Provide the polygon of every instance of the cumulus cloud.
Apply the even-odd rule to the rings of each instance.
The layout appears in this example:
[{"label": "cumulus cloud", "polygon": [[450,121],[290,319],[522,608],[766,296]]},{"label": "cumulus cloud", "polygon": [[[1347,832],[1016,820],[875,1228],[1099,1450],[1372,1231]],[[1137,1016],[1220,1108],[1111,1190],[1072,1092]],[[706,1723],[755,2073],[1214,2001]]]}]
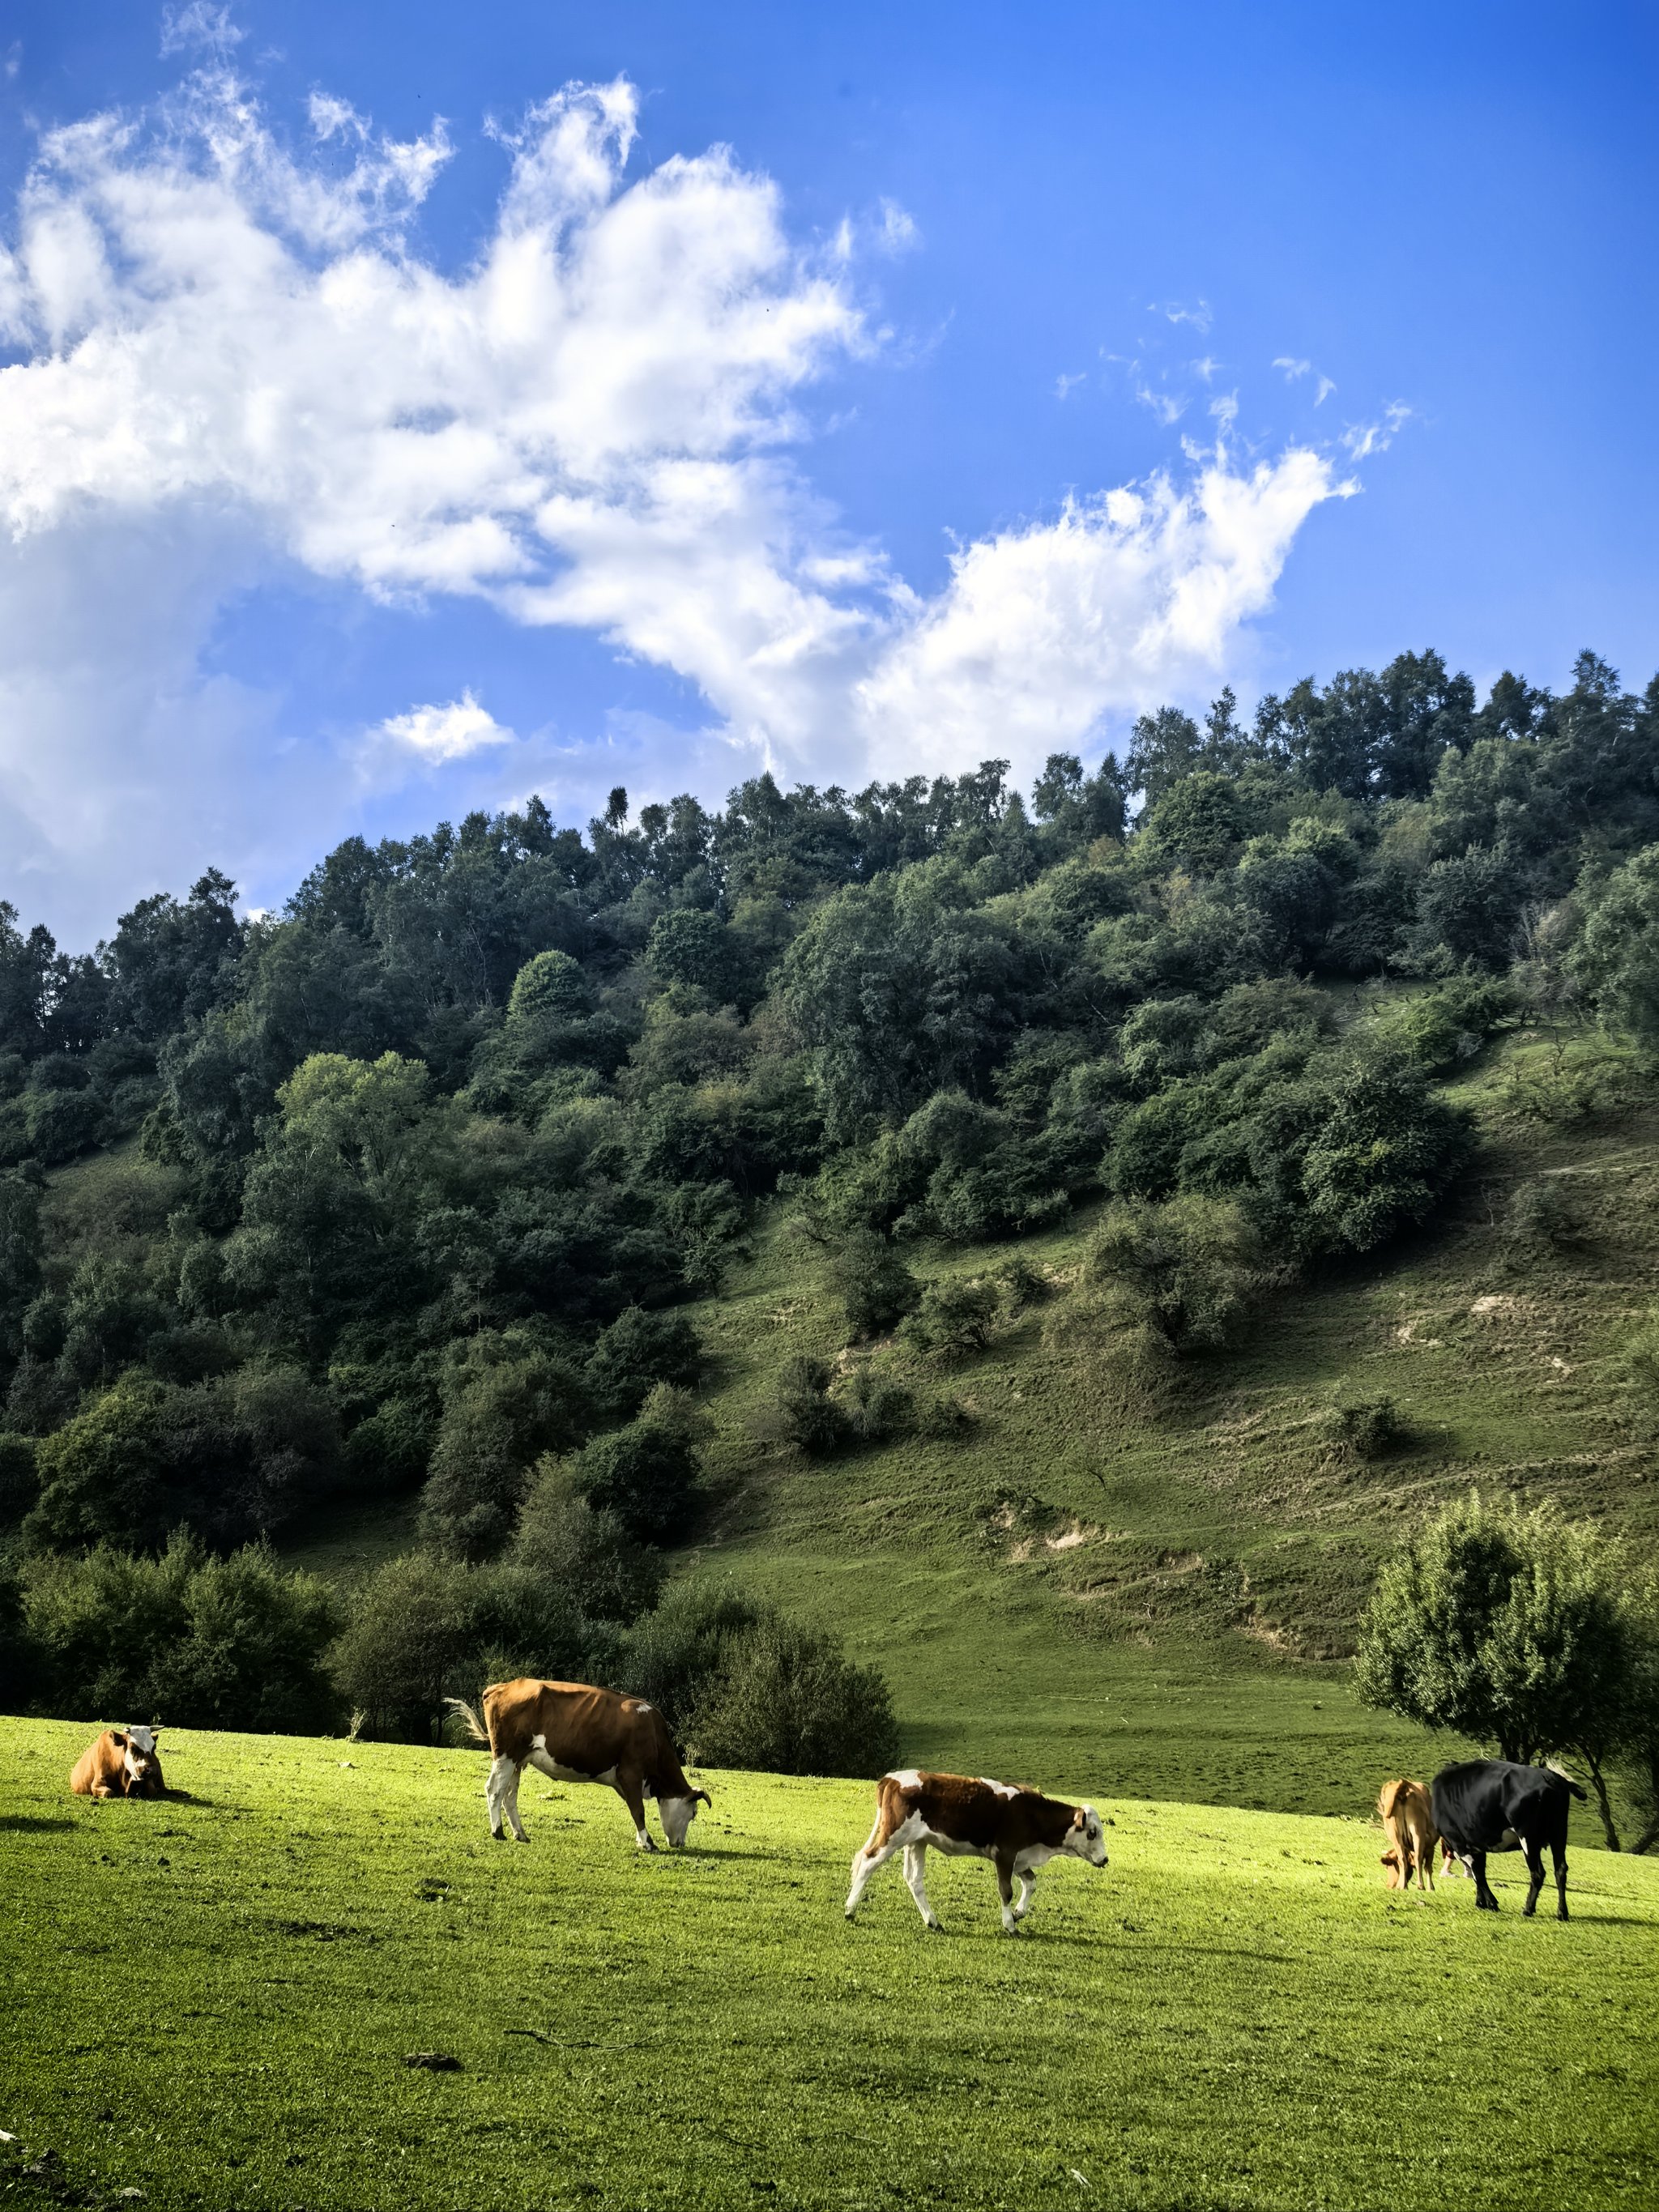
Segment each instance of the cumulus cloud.
[{"label": "cumulus cloud", "polygon": [[417,707],[383,721],[379,734],[393,747],[407,749],[425,763],[436,764],[460,759],[482,749],[512,742],[513,732],[500,726],[468,689],[459,701]]},{"label": "cumulus cloud", "polygon": [[[444,126],[400,143],[329,94],[312,100],[310,146],[296,154],[219,58],[152,117],[96,116],[47,137],[21,195],[13,248],[0,257],[0,322],[21,358],[0,373],[0,514],[12,542],[0,572],[0,633],[33,637],[36,706],[64,669],[47,720],[65,731],[65,769],[4,758],[26,866],[102,870],[101,898],[132,887],[118,792],[155,788],[177,850],[183,810],[232,861],[295,810],[272,804],[263,783],[305,779],[337,823],[352,783],[349,751],[274,754],[258,700],[201,672],[218,590],[245,590],[282,567],[413,611],[449,596],[485,601],[514,623],[582,629],[691,683],[708,704],[694,746],[714,773],[757,765],[838,777],[965,766],[993,750],[1027,773],[1052,745],[1084,744],[1107,713],[1212,674],[1241,624],[1265,606],[1302,520],[1340,486],[1327,458],[1304,448],[1246,468],[1218,445],[1184,485],[1164,478],[1083,499],[957,550],[944,590],[924,600],[814,498],[787,450],[803,439],[805,395],[830,365],[878,352],[857,295],[846,234],[819,251],[791,240],[776,187],[720,147],[629,176],[638,100],[631,85],[568,86],[500,131],[509,172],[492,228],[467,265],[448,272],[416,249],[412,222],[453,150]],[[100,703],[99,659],[66,549],[93,544],[155,570],[152,623],[129,641],[123,708]],[[376,774],[453,772],[510,738],[470,693],[394,715],[375,733]],[[173,702],[173,726],[198,730],[196,758],[174,768],[132,705],[145,692]],[[210,40],[229,23],[199,3],[170,20]],[[90,813],[66,831],[64,779],[73,775]],[[884,207],[883,244],[909,243],[907,217]],[[258,775],[239,771],[238,750],[264,748]],[[1206,328],[1203,304],[1161,311]],[[517,777],[521,747],[494,757]]]}]

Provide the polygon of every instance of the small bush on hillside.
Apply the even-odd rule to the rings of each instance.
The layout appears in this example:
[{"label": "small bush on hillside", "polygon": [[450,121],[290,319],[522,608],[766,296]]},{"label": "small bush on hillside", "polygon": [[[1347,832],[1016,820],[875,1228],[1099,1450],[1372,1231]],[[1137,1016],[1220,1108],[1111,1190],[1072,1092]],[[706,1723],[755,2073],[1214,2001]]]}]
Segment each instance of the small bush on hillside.
[{"label": "small bush on hillside", "polygon": [[912,1415],[912,1431],[921,1438],[935,1441],[955,1441],[969,1434],[976,1425],[976,1415],[963,1400],[951,1393],[927,1394],[915,1402]]},{"label": "small bush on hillside", "polygon": [[666,1573],[661,1553],[631,1534],[621,1517],[571,1493],[568,1470],[550,1458],[538,1463],[520,1514],[508,1559],[548,1581],[580,1590],[586,1613],[598,1620],[629,1622],[647,1611],[656,1603]]},{"label": "small bush on hillside", "polygon": [[703,1364],[702,1346],[693,1325],[681,1314],[647,1311],[633,1306],[600,1333],[585,1368],[585,1379],[596,1406],[611,1418],[627,1420],[637,1413],[653,1389],[660,1382],[687,1389],[696,1382]]},{"label": "small bush on hillside", "polygon": [[1399,1450],[1411,1441],[1411,1431],[1393,1399],[1386,1395],[1344,1401],[1327,1409],[1322,1424],[1329,1445],[1340,1455],[1369,1463]]},{"label": "small bush on hillside", "polygon": [[1228,1202],[1185,1194],[1161,1206],[1121,1202],[1108,1209],[1089,1250],[1088,1272],[1117,1293],[1121,1307],[1115,1317],[1127,1330],[1150,1327],[1178,1354],[1222,1346],[1234,1335],[1261,1279],[1256,1240],[1238,1206]]},{"label": "small bush on hillside", "polygon": [[904,1434],[912,1422],[914,1402],[910,1390],[866,1364],[854,1370],[849,1381],[846,1413],[852,1436],[861,1444],[876,1444]]},{"label": "small bush on hillside", "polygon": [[998,1271],[995,1279],[1004,1304],[1009,1315],[1016,1316],[1047,1301],[1052,1290],[1048,1277],[1023,1257],[1018,1256]]},{"label": "small bush on hillside", "polygon": [[1552,1176],[1530,1180],[1517,1186],[1506,1207],[1501,1231],[1505,1256],[1510,1265],[1521,1265],[1553,1251],[1569,1249],[1581,1241],[1585,1224],[1584,1210],[1562,1177]]},{"label": "small bush on hillside", "polygon": [[834,1637],[776,1618],[762,1622],[728,1647],[726,1662],[696,1701],[689,1731],[697,1760],[711,1765],[791,1774],[873,1777],[885,1771],[898,1757],[899,1740],[888,1688],[879,1671],[848,1662]]},{"label": "small bush on hillside", "polygon": [[684,1743],[700,1697],[725,1664],[729,1645],[774,1617],[773,1609],[728,1583],[688,1582],[670,1585],[655,1611],[640,1620],[628,1638],[617,1686],[653,1703],[662,1714],[677,1742]]},{"label": "small bush on hillside", "polygon": [[905,1320],[900,1333],[908,1344],[935,1358],[949,1360],[965,1358],[986,1348],[1000,1305],[998,1286],[989,1280],[946,1278],[928,1285],[916,1310]]},{"label": "small bush on hillside", "polygon": [[1516,1115],[1550,1125],[1568,1125],[1599,1115],[1613,1115],[1630,1111],[1639,1100],[1643,1089],[1642,1072],[1634,1053],[1603,1036],[1559,1039],[1516,1052],[1510,1062],[1502,1093],[1505,1106]]},{"label": "small bush on hillside", "polygon": [[885,1334],[919,1304],[921,1287],[899,1254],[875,1230],[854,1229],[837,1255],[832,1267],[832,1278],[844,1304],[849,1334],[856,1340]]},{"label": "small bush on hillside", "polygon": [[571,1486],[595,1510],[613,1514],[634,1537],[649,1543],[671,1543],[687,1533],[701,1505],[701,1445],[708,1424],[687,1392],[660,1383],[653,1389],[635,1420],[589,1443],[571,1461]]},{"label": "small bush on hillside", "polygon": [[1659,1308],[1650,1310],[1644,1322],[1625,1340],[1624,1363],[1630,1382],[1650,1407],[1659,1410]]},{"label": "small bush on hillside", "polygon": [[823,1459],[842,1448],[852,1431],[848,1415],[830,1395],[833,1374],[827,1362],[804,1355],[791,1358],[780,1371],[777,1400],[778,1419],[784,1437],[811,1457]]}]

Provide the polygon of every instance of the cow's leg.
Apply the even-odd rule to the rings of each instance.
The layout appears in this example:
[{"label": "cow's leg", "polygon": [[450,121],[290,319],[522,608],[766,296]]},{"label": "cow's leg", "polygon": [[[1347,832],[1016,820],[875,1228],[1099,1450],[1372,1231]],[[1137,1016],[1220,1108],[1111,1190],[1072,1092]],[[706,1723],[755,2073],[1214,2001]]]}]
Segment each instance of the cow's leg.
[{"label": "cow's leg", "polygon": [[635,1824],[637,1848],[642,1851],[656,1852],[657,1847],[646,1826],[645,1806],[641,1777],[619,1773],[613,1785],[629,1809]]},{"label": "cow's leg", "polygon": [[1521,1845],[1529,1879],[1528,1892],[1522,1909],[1523,1917],[1534,1915],[1545,1875],[1542,1846],[1524,1837]]},{"label": "cow's leg", "polygon": [[939,1933],[940,1923],[928,1898],[926,1885],[926,1842],[908,1844],[904,1848],[903,1864],[904,1877],[925,1923],[929,1929]]},{"label": "cow's leg", "polygon": [[896,1838],[884,1829],[883,1813],[879,1810],[867,1841],[853,1854],[850,1885],[844,1908],[847,1917],[851,1918],[872,1875],[900,1847]]},{"label": "cow's leg", "polygon": [[[1551,1843],[1551,1854],[1553,1860],[1558,1895],[1557,1919],[1565,1921],[1570,1917],[1566,1899],[1568,1868],[1565,1840],[1564,1837],[1560,1843]],[[1540,1850],[1539,1879],[1541,1882],[1542,1871]]]},{"label": "cow's leg", "polygon": [[1002,1923],[1006,1933],[1015,1936],[1020,1932],[1018,1920],[1012,1908],[1013,1898],[1013,1867],[1012,1860],[1000,1855],[994,1860],[1001,1903]]},{"label": "cow's leg", "polygon": [[1019,1896],[1014,1908],[1015,1920],[1023,1921],[1030,1911],[1034,1894],[1035,1881],[1035,1869],[1018,1869]]},{"label": "cow's leg", "polygon": [[519,1814],[518,1801],[520,1771],[518,1762],[507,1754],[500,1754],[493,1761],[487,1788],[492,1834],[498,1840],[501,1839],[503,1818],[510,1826],[516,1840],[522,1843],[528,1840]]},{"label": "cow's leg", "polygon": [[1469,1854],[1468,1864],[1476,1885],[1476,1909],[1496,1911],[1499,1909],[1495,1895],[1487,1883],[1486,1872],[1486,1855],[1483,1850]]}]

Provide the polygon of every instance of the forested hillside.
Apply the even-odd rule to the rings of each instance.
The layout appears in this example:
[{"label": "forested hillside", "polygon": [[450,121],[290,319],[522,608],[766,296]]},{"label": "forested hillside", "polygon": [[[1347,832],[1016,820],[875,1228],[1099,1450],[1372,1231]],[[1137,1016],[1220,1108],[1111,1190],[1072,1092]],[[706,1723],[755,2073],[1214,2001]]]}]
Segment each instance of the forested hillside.
[{"label": "forested hillside", "polygon": [[[1502,1032],[1508,1106],[1539,1133],[1641,1111],[1659,1024],[1659,678],[1638,697],[1590,653],[1559,697],[1505,675],[1485,700],[1429,652],[1265,699],[1248,727],[1224,692],[1201,724],[1171,708],[1141,719],[1122,763],[1054,757],[1027,799],[993,760],[969,776],[818,791],[752,780],[714,814],[689,797],[560,830],[541,803],[404,842],[348,841],[316,866],[279,915],[241,920],[224,876],[141,902],[92,955],[69,955],[0,908],[0,1480],[9,1639],[40,1707],[166,1701],[178,1717],[297,1726],[356,1705],[372,1727],[422,1732],[442,1691],[492,1658],[623,1668],[685,1715],[720,1649],[727,1754],[750,1746],[758,1682],[842,1665],[832,1647],[732,1592],[662,1601],[663,1551],[714,1528],[741,1453],[709,1426],[723,1286],[763,1267],[775,1305],[794,1270],[835,1323],[742,1346],[751,1433],[801,1465],[840,1463],[900,1437],[949,1446],[978,1419],[951,1371],[1018,1325],[1039,1330],[1143,1436],[1169,1431],[1189,1379],[1290,1300],[1305,1315],[1466,1199],[1479,1132],[1459,1078]],[[418,1550],[383,1570],[343,1627],[328,1588],[240,1547],[296,1535],[351,1501],[410,1528]],[[1510,1175],[1493,1232],[1514,1255],[1556,1250],[1581,1230],[1558,1181]],[[1391,1449],[1389,1407],[1369,1399],[1330,1408],[1329,1463],[1367,1465]],[[1036,1470],[988,1507],[1012,1544],[1051,1534],[1055,1501]]]}]

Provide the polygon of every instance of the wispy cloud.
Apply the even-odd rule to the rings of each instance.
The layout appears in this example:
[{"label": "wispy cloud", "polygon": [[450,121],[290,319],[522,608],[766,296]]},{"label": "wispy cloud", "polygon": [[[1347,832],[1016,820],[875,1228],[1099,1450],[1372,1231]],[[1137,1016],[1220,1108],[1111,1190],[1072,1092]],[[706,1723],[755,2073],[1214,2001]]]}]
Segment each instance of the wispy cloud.
[{"label": "wispy cloud", "polygon": [[1135,397],[1139,403],[1148,409],[1165,428],[1174,426],[1186,411],[1188,402],[1184,398],[1153,389],[1143,384],[1136,387]]},{"label": "wispy cloud", "polygon": [[163,58],[184,52],[198,52],[221,58],[228,56],[246,34],[233,21],[230,8],[210,0],[185,0],[185,4],[162,7],[160,51]]},{"label": "wispy cloud", "polygon": [[1194,326],[1201,335],[1208,332],[1212,320],[1212,313],[1208,302],[1201,299],[1189,306],[1181,302],[1152,303],[1149,312],[1161,315],[1172,325]]},{"label": "wispy cloud", "polygon": [[1360,461],[1374,453],[1386,451],[1401,428],[1414,416],[1415,410],[1404,403],[1396,402],[1387,404],[1379,421],[1349,426],[1341,434],[1341,442],[1354,460]]},{"label": "wispy cloud", "polygon": [[1310,359],[1288,356],[1279,356],[1274,358],[1272,365],[1284,373],[1287,381],[1293,381],[1309,374],[1312,366]]},{"label": "wispy cloud", "polygon": [[1088,381],[1086,372],[1072,374],[1060,373],[1055,380],[1055,397],[1064,402],[1073,389]]}]

